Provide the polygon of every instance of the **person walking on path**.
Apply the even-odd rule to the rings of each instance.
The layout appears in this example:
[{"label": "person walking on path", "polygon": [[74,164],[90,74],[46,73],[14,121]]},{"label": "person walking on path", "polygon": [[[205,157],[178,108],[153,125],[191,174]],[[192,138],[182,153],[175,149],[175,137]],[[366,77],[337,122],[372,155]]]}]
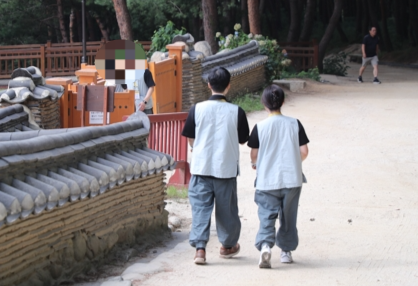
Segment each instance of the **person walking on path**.
[{"label": "person walking on path", "polygon": [[[258,213],[260,224],[255,245],[260,252],[259,268],[271,268],[271,248],[276,244],[281,250],[281,263],[293,263],[291,252],[298,247],[298,234],[296,225],[299,199],[302,185],[306,180],[302,172],[302,161],[307,158],[309,140],[301,123],[296,119],[282,115],[280,111],[284,101],[284,91],[278,86],[273,84],[267,87],[262,94],[262,102],[270,116],[254,126],[247,144],[251,149],[250,153],[252,168],[256,169],[255,196],[255,201],[258,206]],[[276,218],[280,216],[280,226],[276,235],[275,230]]]},{"label": "person walking on path", "polygon": [[374,84],[379,84],[381,83],[377,77],[378,75],[378,55],[377,57],[379,40],[377,36],[377,28],[372,26],[369,31],[369,34],[364,37],[362,45],[362,66],[360,67],[358,81],[359,83],[363,83],[362,75],[368,63],[371,62],[373,69],[374,80],[373,81]]},{"label": "person walking on path", "polygon": [[218,67],[210,72],[208,85],[212,92],[212,96],[206,101],[198,103],[190,109],[182,134],[187,138],[192,149],[191,172],[192,176],[190,180],[188,194],[192,210],[192,225],[189,239],[190,245],[196,248],[196,252],[194,260],[195,264],[206,264],[206,245],[209,240],[211,216],[215,203],[216,207],[215,213],[218,238],[221,244],[220,253],[220,258],[231,258],[240,252],[239,240],[241,228],[241,224],[238,212],[237,189],[237,182],[236,178],[239,173],[239,144],[245,144],[249,137],[249,128],[246,114],[242,108],[227,101],[225,96],[230,88],[230,73],[224,68]]}]

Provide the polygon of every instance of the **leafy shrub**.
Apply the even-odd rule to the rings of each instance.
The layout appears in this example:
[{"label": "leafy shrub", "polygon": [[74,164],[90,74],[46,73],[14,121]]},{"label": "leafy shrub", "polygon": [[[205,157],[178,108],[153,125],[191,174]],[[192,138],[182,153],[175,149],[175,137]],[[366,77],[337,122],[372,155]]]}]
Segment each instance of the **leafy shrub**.
[{"label": "leafy shrub", "polygon": [[324,64],[324,68],[323,72],[326,74],[331,74],[341,76],[346,76],[347,74],[347,70],[349,67],[347,64],[347,59],[348,55],[344,52],[340,52],[337,54],[332,55],[328,58],[324,59],[323,64]]},{"label": "leafy shrub", "polygon": [[316,67],[317,68],[310,69],[306,72],[304,71],[297,73],[290,72],[286,71],[281,72],[280,77],[282,78],[280,79],[291,78],[308,78],[316,81],[320,81],[320,74],[318,68]]},{"label": "leafy shrub", "polygon": [[151,39],[152,43],[148,55],[152,55],[155,51],[165,52],[167,51],[166,46],[167,45],[172,43],[173,38],[177,35],[181,35],[185,34],[186,30],[183,26],[179,31],[179,29],[175,29],[174,24],[174,23],[170,21],[169,20],[164,28],[164,26],[160,26],[159,30],[154,31],[154,34]]}]

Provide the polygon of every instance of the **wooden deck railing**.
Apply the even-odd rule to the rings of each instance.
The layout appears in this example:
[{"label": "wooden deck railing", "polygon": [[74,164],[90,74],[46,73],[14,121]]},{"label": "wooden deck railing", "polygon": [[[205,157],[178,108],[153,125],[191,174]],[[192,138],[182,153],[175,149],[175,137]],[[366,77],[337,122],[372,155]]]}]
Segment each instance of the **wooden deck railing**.
[{"label": "wooden deck railing", "polygon": [[314,68],[318,66],[319,56],[319,48],[317,42],[314,40],[310,42],[279,42],[278,45],[287,51],[288,56],[292,61],[292,65],[299,71],[303,70],[305,71]]},{"label": "wooden deck railing", "polygon": [[[82,43],[54,43],[48,42],[47,44],[31,45],[0,46],[0,78],[9,78],[13,70],[17,68],[21,68],[31,66],[36,66],[41,70],[43,77],[64,76],[74,75],[75,71],[81,69]],[[86,47],[86,58],[88,65],[94,65],[95,54],[106,41],[97,41],[95,42],[87,42]],[[145,50],[149,50],[151,43],[150,41],[140,41]]]}]

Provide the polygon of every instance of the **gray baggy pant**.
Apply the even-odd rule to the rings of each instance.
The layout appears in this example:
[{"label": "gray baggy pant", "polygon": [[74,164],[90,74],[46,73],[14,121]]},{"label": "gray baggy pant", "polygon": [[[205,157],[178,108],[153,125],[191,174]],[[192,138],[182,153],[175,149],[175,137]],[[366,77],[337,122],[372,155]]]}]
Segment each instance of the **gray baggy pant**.
[{"label": "gray baggy pant", "polygon": [[[260,222],[259,230],[256,237],[256,241],[255,245],[258,250],[261,250],[263,244],[266,243],[271,249],[275,244],[284,251],[292,251],[296,249],[298,245],[298,233],[296,225],[299,199],[302,187],[296,187],[298,188],[283,189],[268,191],[262,191],[256,190],[255,197],[255,201],[258,206],[258,214]],[[278,216],[280,217],[280,225],[276,236],[275,229],[275,224]]]},{"label": "gray baggy pant", "polygon": [[241,224],[238,213],[237,192],[237,185],[236,178],[226,179],[220,179],[212,177],[192,175],[189,185],[188,195],[192,209],[192,227],[189,239],[191,246],[198,248],[205,248],[210,236],[210,231],[211,215],[215,203],[216,206],[215,213],[217,234],[220,242],[224,247],[229,248],[236,245],[240,236]]}]

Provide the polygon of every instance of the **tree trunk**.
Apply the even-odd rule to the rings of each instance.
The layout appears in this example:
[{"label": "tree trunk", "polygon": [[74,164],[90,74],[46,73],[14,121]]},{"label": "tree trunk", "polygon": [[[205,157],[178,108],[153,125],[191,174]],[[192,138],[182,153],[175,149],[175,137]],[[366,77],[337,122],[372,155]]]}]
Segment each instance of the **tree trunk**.
[{"label": "tree trunk", "polygon": [[322,72],[323,68],[323,60],[325,56],[327,46],[331,39],[334,31],[338,23],[341,16],[343,1],[344,0],[335,0],[333,13],[330,20],[326,30],[319,44],[319,58],[318,67],[321,72]]},{"label": "tree trunk", "polygon": [[74,41],[74,19],[75,21],[74,9],[71,9],[71,11],[69,19],[69,25],[70,39],[70,43],[73,43]]},{"label": "tree trunk", "polygon": [[265,6],[265,0],[260,0],[259,9],[260,16],[262,16],[264,12]]},{"label": "tree trunk", "polygon": [[368,34],[369,29],[369,25],[370,19],[368,9],[367,0],[361,0],[362,6],[362,16],[363,22],[362,31],[363,37],[367,34]]},{"label": "tree trunk", "polygon": [[291,0],[290,3],[290,9],[291,21],[288,34],[287,41],[288,42],[294,42],[298,41],[300,34],[300,24],[301,20],[300,17],[302,8],[300,4],[300,0]]},{"label": "tree trunk", "polygon": [[233,20],[231,17],[230,11],[232,10],[232,9],[228,7],[229,2],[224,2],[222,3],[223,9],[222,19],[223,27],[223,35],[227,35],[233,33],[232,31],[233,29],[233,25],[236,24],[232,22]]},{"label": "tree trunk", "polygon": [[118,23],[120,34],[121,39],[124,40],[128,40],[133,41],[133,36],[131,24],[131,18],[127,7],[126,0],[113,0],[115,12],[116,12],[116,18]]},{"label": "tree trunk", "polygon": [[386,50],[386,42],[385,44],[386,39],[382,36],[382,31],[380,28],[378,21],[378,17],[376,12],[377,8],[376,1],[374,0],[367,0],[368,6],[368,10],[370,15],[371,25],[377,28],[377,35],[379,38],[383,38],[383,41],[380,41],[379,48],[383,49],[381,50]]},{"label": "tree trunk", "polygon": [[383,31],[386,49],[389,52],[393,51],[393,47],[390,38],[387,24],[386,5],[384,0],[380,0],[381,12],[382,21]]},{"label": "tree trunk", "polygon": [[102,34],[102,37],[107,41],[109,41],[109,38],[107,30],[105,27],[105,26],[98,15],[96,13],[94,16],[97,23]]},{"label": "tree trunk", "polygon": [[417,16],[416,4],[415,0],[409,0],[409,36],[411,45],[415,47],[417,45],[418,37],[418,23]]},{"label": "tree trunk", "polygon": [[248,5],[247,0],[241,0],[241,20],[242,28],[243,32],[247,34],[249,33],[248,10]]},{"label": "tree trunk", "polygon": [[257,34],[261,34],[261,26],[259,10],[259,1],[257,0],[248,0],[248,12],[249,18],[250,32],[255,35]]},{"label": "tree trunk", "polygon": [[57,4],[58,16],[59,24],[62,38],[62,42],[67,43],[69,42],[66,29],[65,27],[64,16],[63,12],[62,1],[61,0],[57,0]]},{"label": "tree trunk", "polygon": [[95,34],[94,30],[93,21],[91,16],[89,12],[87,10],[86,15],[86,19],[88,27],[89,39],[91,41],[95,41]]},{"label": "tree trunk", "polygon": [[362,6],[361,1],[363,0],[356,0],[356,33],[357,35],[361,35],[363,31],[362,30]]},{"label": "tree trunk", "polygon": [[215,38],[215,35],[217,27],[217,16],[218,18],[217,11],[216,0],[202,0],[203,23],[205,41],[207,41],[212,49],[212,53],[215,54],[218,50],[218,45]]},{"label": "tree trunk", "polygon": [[339,33],[341,41],[344,43],[348,43],[349,41],[349,40],[346,34],[342,28],[342,26],[340,22],[339,22],[337,26],[337,32]]},{"label": "tree trunk", "polygon": [[315,18],[316,6],[316,0],[307,0],[307,5],[305,15],[303,28],[299,41],[304,42],[309,41],[311,37],[312,32]]},{"label": "tree trunk", "polygon": [[[80,9],[75,9],[76,24],[77,28],[77,34],[78,42],[82,42],[82,17]],[[89,38],[85,39],[88,40],[88,39]]]}]

